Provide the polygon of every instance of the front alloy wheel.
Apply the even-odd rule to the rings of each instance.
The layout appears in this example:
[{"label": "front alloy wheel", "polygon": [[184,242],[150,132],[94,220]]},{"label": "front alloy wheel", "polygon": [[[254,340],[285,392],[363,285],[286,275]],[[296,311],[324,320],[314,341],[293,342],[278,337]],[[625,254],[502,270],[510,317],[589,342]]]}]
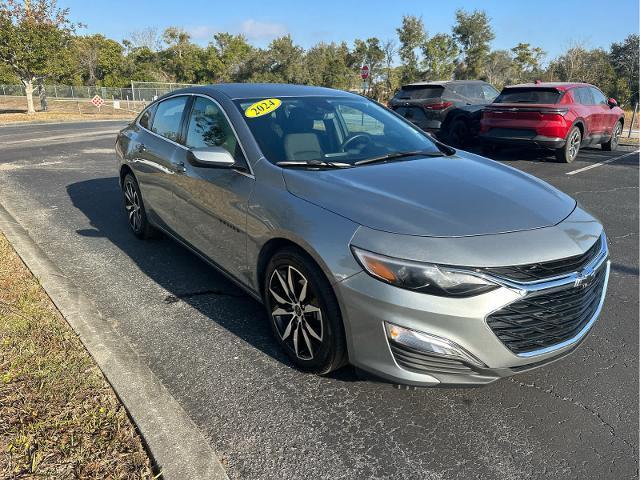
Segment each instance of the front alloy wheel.
[{"label": "front alloy wheel", "polygon": [[269,290],[272,300],[275,300],[275,307],[272,312],[273,321],[280,338],[293,350],[297,358],[304,360],[312,360],[315,352],[319,351],[323,346],[323,318],[315,293],[310,287],[308,279],[299,271],[290,265],[274,269],[269,284]]},{"label": "front alloy wheel", "polygon": [[621,121],[618,121],[615,126],[611,137],[609,141],[603,144],[602,145],[602,149],[606,151],[613,151],[617,149],[622,132],[623,126]]},{"label": "front alloy wheel", "polygon": [[276,339],[295,365],[302,370],[320,374],[326,374],[343,366],[347,360],[345,339],[340,310],[333,289],[322,271],[309,257],[295,247],[287,247],[277,252],[270,260],[265,273],[263,294],[268,315]]}]

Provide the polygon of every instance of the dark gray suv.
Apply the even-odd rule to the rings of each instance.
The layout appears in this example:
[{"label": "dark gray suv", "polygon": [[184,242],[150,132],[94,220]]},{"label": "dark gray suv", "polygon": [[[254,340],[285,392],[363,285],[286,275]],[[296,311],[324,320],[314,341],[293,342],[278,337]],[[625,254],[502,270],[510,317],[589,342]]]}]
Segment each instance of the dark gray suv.
[{"label": "dark gray suv", "polygon": [[492,86],[486,82],[475,80],[453,80],[445,81],[421,82],[404,85],[396,94],[389,103],[390,108],[425,131],[436,134],[438,138],[454,146],[463,147],[469,143],[470,139],[477,135],[479,129],[480,113],[485,105],[492,102],[497,96],[499,92]]}]

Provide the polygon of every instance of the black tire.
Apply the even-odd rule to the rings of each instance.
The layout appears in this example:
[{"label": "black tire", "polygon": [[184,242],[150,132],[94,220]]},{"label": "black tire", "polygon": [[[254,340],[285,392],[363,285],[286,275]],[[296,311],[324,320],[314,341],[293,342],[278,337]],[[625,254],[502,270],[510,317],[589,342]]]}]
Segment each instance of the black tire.
[{"label": "black tire", "polygon": [[582,139],[582,135],[580,130],[577,126],[573,126],[567,135],[565,145],[561,148],[555,150],[555,155],[558,162],[565,163],[570,163],[574,161],[579,152]]},{"label": "black tire", "polygon": [[[325,375],[344,366],[347,362],[347,351],[343,325],[339,306],[331,286],[323,273],[311,259],[298,249],[291,247],[286,247],[279,251],[270,259],[265,272],[263,296],[267,313],[275,338],[292,361],[300,370],[321,375]],[[305,279],[307,283],[305,290],[304,285]]]},{"label": "black tire", "polygon": [[497,154],[500,150],[500,146],[495,144],[488,143],[484,143],[481,147],[482,153],[485,156],[491,156]]},{"label": "black tire", "polygon": [[459,148],[463,148],[470,144],[470,132],[471,132],[469,124],[464,118],[459,118],[454,120],[448,130],[448,137],[449,145]]},{"label": "black tire", "polygon": [[608,151],[615,151],[618,146],[620,138],[622,134],[623,125],[621,121],[618,121],[615,126],[613,131],[612,136],[609,141],[601,145],[603,150]]},{"label": "black tire", "polygon": [[123,200],[129,226],[134,235],[141,239],[146,239],[155,237],[157,232],[149,222],[146,213],[140,189],[134,176],[130,172],[124,176],[122,184]]}]

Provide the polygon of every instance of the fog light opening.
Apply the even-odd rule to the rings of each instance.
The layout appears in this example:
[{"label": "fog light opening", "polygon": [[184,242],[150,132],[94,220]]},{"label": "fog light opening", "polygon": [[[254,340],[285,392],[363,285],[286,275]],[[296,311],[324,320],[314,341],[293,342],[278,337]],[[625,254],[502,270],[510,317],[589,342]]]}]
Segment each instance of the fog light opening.
[{"label": "fog light opening", "polygon": [[385,322],[385,329],[389,340],[425,353],[438,355],[457,359],[479,367],[486,367],[486,365],[471,354],[455,343],[443,338],[399,326],[391,323]]}]

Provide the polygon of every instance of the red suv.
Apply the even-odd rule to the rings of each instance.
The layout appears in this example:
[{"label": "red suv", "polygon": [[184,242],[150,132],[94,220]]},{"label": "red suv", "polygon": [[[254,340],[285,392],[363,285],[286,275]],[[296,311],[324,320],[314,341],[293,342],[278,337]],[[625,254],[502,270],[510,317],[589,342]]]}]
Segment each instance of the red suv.
[{"label": "red suv", "polygon": [[583,83],[547,83],[537,82],[533,84],[525,84],[505,87],[493,103],[486,106],[482,114],[480,125],[480,137],[484,144],[490,148],[503,144],[515,144],[530,145],[554,149],[558,161],[569,163],[575,159],[581,146],[600,144],[604,150],[615,150],[622,132],[625,117],[614,98],[609,99],[596,87]]}]

